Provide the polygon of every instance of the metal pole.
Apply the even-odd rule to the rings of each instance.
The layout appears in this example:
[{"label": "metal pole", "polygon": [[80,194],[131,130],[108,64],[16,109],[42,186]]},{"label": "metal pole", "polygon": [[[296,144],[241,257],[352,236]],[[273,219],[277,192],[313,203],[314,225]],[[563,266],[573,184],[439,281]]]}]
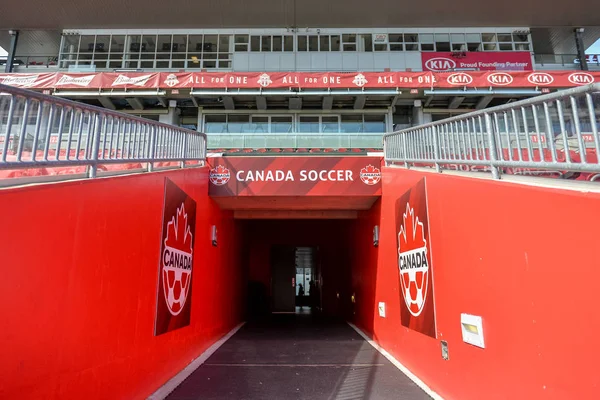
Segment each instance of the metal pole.
[{"label": "metal pole", "polygon": [[497,153],[495,139],[495,135],[493,134],[492,121],[491,116],[487,113],[484,115],[485,119],[486,128],[488,135],[489,139],[490,151],[489,150],[490,156],[490,164],[492,175],[494,179],[500,179],[499,169],[495,163],[497,159]]},{"label": "metal pole", "polygon": [[13,65],[15,57],[17,44],[19,35],[19,31],[15,30],[10,30],[9,33],[11,39],[8,51],[7,60],[5,67],[5,73],[9,73],[13,72]]},{"label": "metal pole", "polygon": [[581,70],[587,71],[588,69],[587,61],[583,39],[584,28],[577,28],[574,30],[577,53],[580,62],[580,66]]}]

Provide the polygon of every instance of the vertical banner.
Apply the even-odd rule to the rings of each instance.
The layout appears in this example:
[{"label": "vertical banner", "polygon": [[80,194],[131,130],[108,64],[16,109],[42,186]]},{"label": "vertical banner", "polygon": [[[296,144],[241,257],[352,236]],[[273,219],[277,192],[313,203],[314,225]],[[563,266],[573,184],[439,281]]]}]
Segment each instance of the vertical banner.
[{"label": "vertical banner", "polygon": [[196,202],[169,179],[165,177],[165,184],[159,269],[157,292],[157,306],[155,326],[155,336],[189,325],[191,310],[193,254],[196,214]]},{"label": "vertical banner", "polygon": [[402,325],[436,339],[435,309],[433,287],[433,267],[431,261],[431,253],[425,179],[424,177],[399,198],[395,203],[397,248],[401,299],[401,321]]}]

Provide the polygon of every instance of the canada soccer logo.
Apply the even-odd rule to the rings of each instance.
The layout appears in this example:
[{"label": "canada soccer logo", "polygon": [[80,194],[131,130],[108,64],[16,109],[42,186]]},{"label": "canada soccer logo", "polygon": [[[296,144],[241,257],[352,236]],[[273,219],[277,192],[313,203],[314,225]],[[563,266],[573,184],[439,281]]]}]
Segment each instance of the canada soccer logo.
[{"label": "canada soccer logo", "polygon": [[176,214],[167,225],[167,233],[164,242],[164,248],[162,256],[162,275],[163,290],[166,303],[170,312],[173,316],[177,316],[184,308],[191,284],[193,252],[192,247],[193,240],[192,235],[188,221],[188,217],[183,202],[177,210]]},{"label": "canada soccer logo", "polygon": [[427,296],[428,286],[428,275],[430,272],[424,228],[418,217],[414,215],[414,209],[407,203],[401,227],[398,236],[399,248],[398,246],[399,263],[402,291],[406,305],[411,314],[416,317],[420,315],[423,310]]},{"label": "canada soccer logo", "polygon": [[209,177],[210,182],[215,185],[219,186],[224,185],[230,180],[230,173],[229,169],[219,164],[218,166],[210,170]]},{"label": "canada soccer logo", "polygon": [[374,185],[380,182],[381,178],[381,173],[380,169],[375,167],[371,165],[367,165],[367,166],[361,169],[359,175],[362,182],[368,185]]}]

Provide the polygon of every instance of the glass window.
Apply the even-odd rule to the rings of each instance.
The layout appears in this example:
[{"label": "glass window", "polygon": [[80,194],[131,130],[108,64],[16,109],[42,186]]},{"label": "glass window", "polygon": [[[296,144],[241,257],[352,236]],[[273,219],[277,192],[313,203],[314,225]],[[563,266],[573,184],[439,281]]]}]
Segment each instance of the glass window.
[{"label": "glass window", "polygon": [[401,43],[390,43],[390,51],[404,51],[404,45]]},{"label": "glass window", "polygon": [[262,40],[261,51],[266,52],[270,52],[271,50],[271,36],[262,36]]},{"label": "glass window", "polygon": [[485,42],[495,42],[497,41],[496,34],[494,33],[482,33],[482,41]]},{"label": "glass window", "polygon": [[271,132],[276,133],[292,133],[292,116],[272,116],[271,119]]},{"label": "glass window", "polygon": [[497,34],[498,42],[504,42],[504,43],[508,42],[512,42],[512,38],[511,34]]},{"label": "glass window", "polygon": [[372,35],[370,34],[364,34],[360,35],[360,45],[361,49],[360,50],[367,52],[372,52],[373,50]]},{"label": "glass window", "polygon": [[339,121],[338,116],[322,116],[322,126],[321,128],[323,133],[338,133],[339,131]]},{"label": "glass window", "polygon": [[481,35],[478,33],[468,33],[470,34],[466,34],[466,41],[469,42],[474,42],[478,43],[481,42]]},{"label": "glass window", "polygon": [[402,43],[403,41],[403,35],[398,33],[390,33],[388,37],[390,39],[388,39],[390,43]]},{"label": "glass window", "polygon": [[299,127],[298,132],[303,133],[319,133],[319,116],[299,116]]},{"label": "glass window", "polygon": [[110,35],[100,35],[96,37],[94,57],[95,60],[108,60],[108,54],[110,43]]},{"label": "glass window", "polygon": [[172,44],[172,36],[170,35],[160,35],[158,36],[157,47],[158,45],[157,52],[160,53],[169,53],[171,52]]},{"label": "glass window", "polygon": [[497,49],[497,44],[495,43],[484,43],[483,46],[484,51],[496,51]]},{"label": "glass window", "polygon": [[173,58],[178,58],[183,59],[185,58],[185,54],[187,50],[187,35],[174,35],[173,38],[173,53],[180,53],[180,54],[176,56],[174,54]]},{"label": "glass window", "polygon": [[364,114],[364,132],[381,133],[385,133],[386,129],[385,124],[385,115],[378,115]]},{"label": "glass window", "polygon": [[528,34],[519,34],[513,33],[513,41],[516,42],[529,42],[529,39]]},{"label": "glass window", "polygon": [[421,50],[424,51],[435,51],[435,44],[431,43],[421,43]]},{"label": "glass window", "polygon": [[298,51],[307,51],[308,45],[308,41],[306,36],[298,36]]},{"label": "glass window", "polygon": [[204,129],[206,133],[227,133],[226,115],[205,115],[205,124]]},{"label": "glass window", "polygon": [[314,35],[312,35],[308,37],[309,51],[319,51],[318,46],[318,36]]},{"label": "glass window", "polygon": [[227,128],[229,133],[251,133],[252,131],[250,124],[250,115],[243,115],[231,114],[228,115]]},{"label": "glass window", "polygon": [[223,53],[229,53],[230,51],[230,45],[229,47],[230,41],[230,35],[219,35],[219,41],[218,52]]},{"label": "glass window", "polygon": [[95,39],[95,35],[83,35],[85,36],[81,36],[81,39],[79,49],[79,53],[93,53],[94,49]]},{"label": "glass window", "polygon": [[499,50],[502,51],[512,51],[513,49],[513,44],[511,43],[500,43],[499,46]]},{"label": "glass window", "polygon": [[356,114],[349,115],[341,115],[341,133],[359,133],[363,132],[362,119],[362,115]]},{"label": "glass window", "polygon": [[269,117],[267,116],[252,116],[252,123],[251,125],[252,133],[268,133],[269,131]]},{"label": "glass window", "polygon": [[354,34],[343,34],[342,36],[343,46],[343,50],[346,51],[356,51],[356,35]]},{"label": "glass window", "polygon": [[283,40],[282,36],[274,36],[273,39],[273,51],[276,52],[281,52],[283,49]]},{"label": "glass window", "polygon": [[125,37],[124,35],[112,35],[111,40],[110,54],[116,53],[119,54],[123,54],[124,51]]},{"label": "glass window", "polygon": [[260,51],[260,36],[251,36],[251,50],[252,52],[256,52]]},{"label": "glass window", "polygon": [[65,35],[63,38],[63,47],[62,52],[65,53],[77,53],[78,51],[80,36],[78,35]]},{"label": "glass window", "polygon": [[518,51],[530,51],[530,44],[528,43],[515,43],[515,50]]},{"label": "glass window", "polygon": [[331,51],[340,51],[340,36],[338,35],[332,35],[334,36],[330,36],[330,47]]},{"label": "glass window", "polygon": [[294,37],[290,35],[284,37],[284,51],[294,51],[294,46],[293,39]]},{"label": "glass window", "polygon": [[188,47],[190,55],[192,55],[200,59],[203,46],[203,35],[190,35],[188,39]]},{"label": "glass window", "polygon": [[235,40],[235,51],[240,52],[244,52],[248,51],[249,35],[235,35],[234,42]]},{"label": "glass window", "polygon": [[451,34],[451,42],[454,43],[465,43],[465,34],[459,33],[461,34]]},{"label": "glass window", "polygon": [[205,35],[204,38],[203,51],[206,52],[217,52],[218,50],[218,36],[216,35]]},{"label": "glass window", "polygon": [[451,50],[450,45],[450,35],[448,34],[435,34],[435,42],[437,51],[443,52],[447,52]]},{"label": "glass window", "polygon": [[324,35],[319,37],[320,45],[320,51],[329,51],[329,36]]},{"label": "glass window", "polygon": [[415,43],[419,42],[419,35],[415,33],[405,33],[404,36],[404,42],[407,43]]}]

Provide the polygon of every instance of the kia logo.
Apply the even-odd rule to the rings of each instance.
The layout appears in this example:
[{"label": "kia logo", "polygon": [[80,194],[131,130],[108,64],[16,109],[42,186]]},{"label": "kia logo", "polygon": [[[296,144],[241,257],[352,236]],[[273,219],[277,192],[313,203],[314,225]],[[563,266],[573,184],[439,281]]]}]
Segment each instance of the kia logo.
[{"label": "kia logo", "polygon": [[499,73],[492,73],[487,76],[487,81],[493,85],[495,85],[502,86],[509,85],[513,82],[513,78],[510,74],[501,72]]},{"label": "kia logo", "polygon": [[550,74],[542,72],[536,72],[528,75],[527,80],[531,83],[535,85],[548,85],[552,83],[553,83],[554,79]]},{"label": "kia logo", "polygon": [[569,82],[570,82],[576,85],[582,85],[594,83],[594,77],[588,73],[578,72],[579,73],[574,73],[570,74],[568,78]]},{"label": "kia logo", "polygon": [[467,85],[472,83],[473,82],[473,78],[469,75],[465,73],[454,73],[456,74],[452,74],[447,77],[447,82],[451,85]]},{"label": "kia logo", "polygon": [[425,66],[428,70],[439,72],[444,71],[452,70],[456,68],[456,64],[453,60],[446,58],[440,57],[436,57],[438,58],[433,58],[426,61]]}]

